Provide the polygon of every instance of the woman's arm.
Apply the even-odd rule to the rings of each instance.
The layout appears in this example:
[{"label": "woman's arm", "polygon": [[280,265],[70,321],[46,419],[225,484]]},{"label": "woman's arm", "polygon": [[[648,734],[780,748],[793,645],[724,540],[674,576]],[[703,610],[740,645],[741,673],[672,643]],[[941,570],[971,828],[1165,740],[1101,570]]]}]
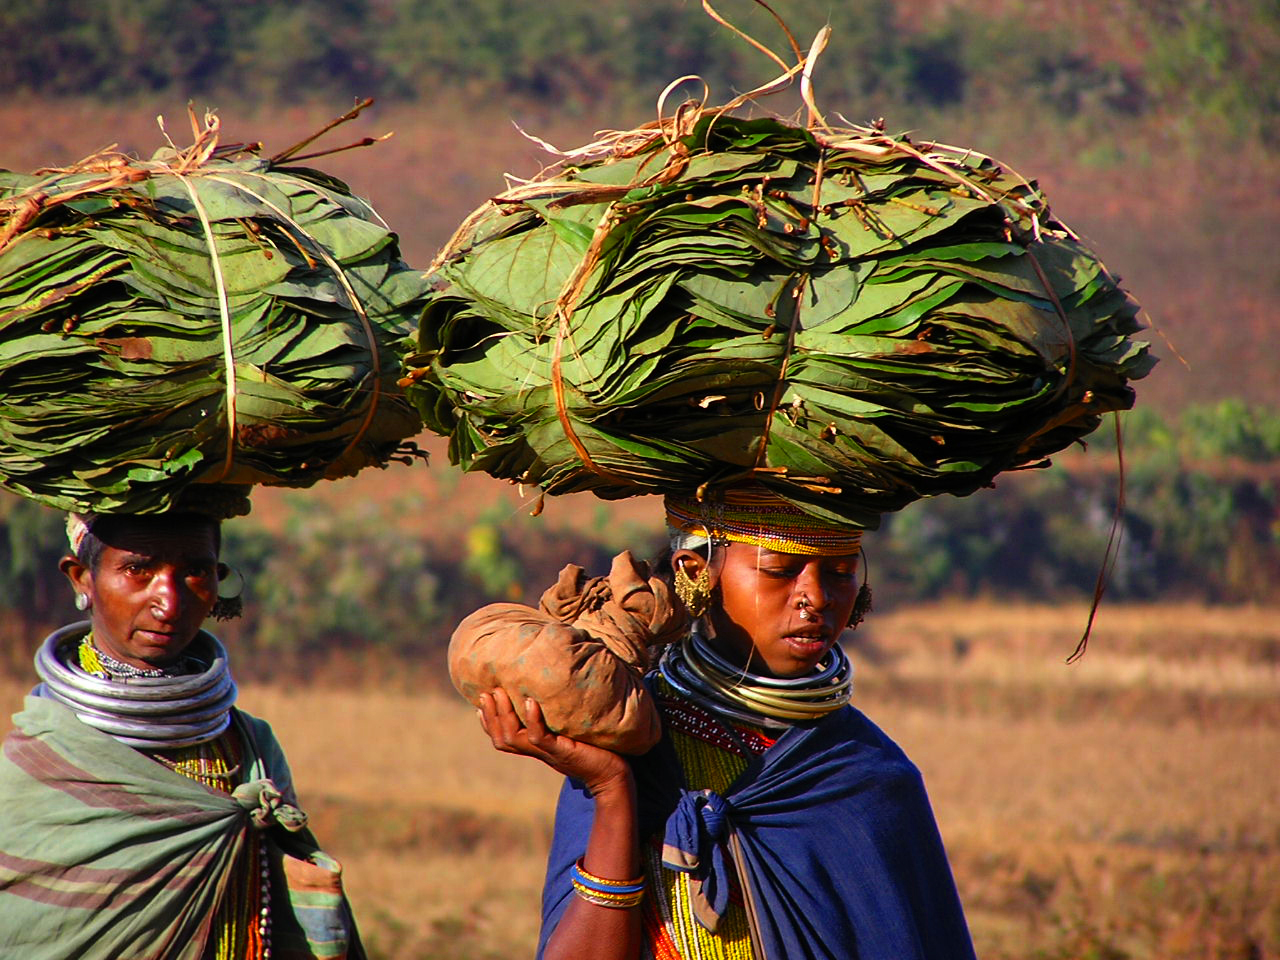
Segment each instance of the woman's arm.
[{"label": "woman's arm", "polygon": [[[522,726],[505,691],[497,689],[480,697],[479,715],[497,750],[537,758],[562,774],[583,782],[594,801],[594,814],[587,847],[580,865],[585,874],[623,884],[642,875],[638,847],[635,785],[629,764],[618,754],[547,731],[538,703],[526,700],[527,727]],[[586,956],[601,960],[637,960],[640,948],[640,907],[602,907],[575,895],[567,907],[544,951],[544,960],[578,960]]]}]

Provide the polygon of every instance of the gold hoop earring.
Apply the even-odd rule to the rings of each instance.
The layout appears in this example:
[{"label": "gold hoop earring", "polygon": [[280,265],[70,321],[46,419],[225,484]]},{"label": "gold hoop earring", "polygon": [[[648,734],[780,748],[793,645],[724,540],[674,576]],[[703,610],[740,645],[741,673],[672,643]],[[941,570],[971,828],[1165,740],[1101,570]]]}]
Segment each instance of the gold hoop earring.
[{"label": "gold hoop earring", "polygon": [[683,562],[677,566],[674,577],[674,591],[690,616],[696,619],[704,614],[710,605],[711,591],[709,568],[704,565],[695,580],[687,574]]}]

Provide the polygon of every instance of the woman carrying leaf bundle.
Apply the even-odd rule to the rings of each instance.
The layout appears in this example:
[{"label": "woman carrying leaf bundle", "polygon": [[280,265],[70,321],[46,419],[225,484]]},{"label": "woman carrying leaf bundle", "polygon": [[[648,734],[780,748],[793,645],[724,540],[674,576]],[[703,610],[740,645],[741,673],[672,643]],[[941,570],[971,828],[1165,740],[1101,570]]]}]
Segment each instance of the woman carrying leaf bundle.
[{"label": "woman carrying leaf bundle", "polygon": [[246,513],[252,484],[304,487],[421,454],[410,440],[420,423],[394,381],[393,351],[416,317],[427,286],[399,256],[398,239],[370,206],[340,181],[300,163],[304,147],[371,104],[365,100],[314,135],[268,158],[258,143],[220,145],[218,118],[191,119],[194,144],[181,150],[171,141],[147,161],[108,150],[68,167],[23,174],[0,173],[0,487],[69,512],[71,551],[60,563],[89,619],[53,632],[35,657],[41,679],[5,740],[0,772],[0,957],[33,960],[148,958],[156,960],[338,960],[362,957],[334,861],[317,849],[296,802],[289,767],[268,725],[239,711],[225,649],[200,624],[229,611],[219,589],[220,520]]},{"label": "woman carrying leaf bundle", "polygon": [[1130,382],[1151,369],[1134,302],[1089,250],[1053,217],[1034,183],[974,152],[889,137],[877,130],[802,129],[778,120],[691,109],[662,126],[609,137],[476,210],[437,259],[415,351],[406,356],[404,384],[429,429],[449,437],[454,462],[555,495],[588,490],[607,500],[661,492],[674,539],[671,559],[652,570],[621,555],[606,581],[567,567],[536,609],[503,603],[474,613],[456,631],[449,656],[454,685],[477,706],[496,749],[536,757],[566,775],[543,899],[541,957],[964,960],[974,952],[919,772],[885,734],[849,704],[849,670],[835,639],[859,614],[859,532],[918,498],[973,493],[1007,470],[1036,465],[1134,402]]},{"label": "woman carrying leaf bundle", "polygon": [[[574,737],[550,731],[537,698],[513,698],[500,686],[475,696],[484,728],[498,750],[537,758],[568,777],[560,798],[544,893],[540,958],[703,958],[911,960],[973,958],[972,943],[919,771],[895,744],[850,703],[850,667],[836,639],[869,607],[869,591],[858,575],[861,530],[820,520],[759,487],[738,487],[714,501],[666,497],[666,514],[671,536],[669,572],[687,620],[643,682],[661,721],[661,736],[647,752],[630,758],[591,743],[590,729]],[[577,605],[571,622],[560,621],[545,597],[541,612],[507,603],[480,610],[458,628],[450,655],[456,666],[482,642],[516,643],[538,621],[544,634],[566,629],[581,650],[590,648],[593,630],[611,606],[652,614],[666,608],[671,591],[663,577],[618,561],[608,582],[581,585],[597,599]],[[637,615],[627,636],[597,629],[613,652],[624,638],[638,652],[671,636],[672,617]],[[581,688],[601,672],[582,667],[568,686]]]},{"label": "woman carrying leaf bundle", "polygon": [[850,704],[850,670],[836,640],[868,607],[858,576],[861,531],[919,498],[973,494],[1006,470],[1037,466],[1134,402],[1130,383],[1152,367],[1135,303],[1078,237],[1053,217],[1036,183],[972,150],[825,123],[807,86],[825,32],[778,82],[801,74],[808,124],[730,112],[777,81],[716,109],[691,100],[674,110],[642,128],[605,134],[477,208],[436,258],[417,340],[400,380],[430,429],[448,438],[453,463],[553,495],[589,491],[604,499],[663,494],[673,551],[652,569],[621,554],[607,579],[589,580],[569,566],[535,608],[496,603],[462,621],[450,646],[450,672],[498,750],[537,758],[565,775],[544,891],[540,957],[636,960],[971,960],[973,947],[920,774],[891,740]]},{"label": "woman carrying leaf bundle", "polygon": [[70,552],[60,563],[89,619],[58,629],[41,644],[35,663],[41,679],[4,742],[0,770],[0,956],[30,960],[114,960],[125,956],[175,960],[344,960],[364,957],[341,886],[339,865],[318,849],[299,810],[288,763],[268,723],[235,709],[236,689],[221,642],[200,627],[206,617],[236,616],[238,598],[218,595],[229,568],[219,560],[220,521],[204,512],[177,511],[150,515],[69,515]]}]

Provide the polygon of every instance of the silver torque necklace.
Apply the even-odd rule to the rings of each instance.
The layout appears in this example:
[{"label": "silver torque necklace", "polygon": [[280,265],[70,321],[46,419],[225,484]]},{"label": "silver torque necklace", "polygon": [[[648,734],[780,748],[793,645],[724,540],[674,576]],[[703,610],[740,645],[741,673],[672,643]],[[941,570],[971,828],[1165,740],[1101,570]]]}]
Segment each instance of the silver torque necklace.
[{"label": "silver torque necklace", "polygon": [[665,649],[659,663],[660,674],[681,695],[699,702],[724,716],[774,729],[783,729],[799,721],[816,720],[847,705],[852,696],[852,667],[839,644],[833,644],[825,660],[809,674],[798,678],[778,678],[762,676],[731,664],[716,652],[703,633],[698,621],[682,641],[670,643]]},{"label": "silver torque necklace", "polygon": [[35,668],[42,681],[34,695],[50,698],[70,708],[81,721],[134,748],[153,750],[171,749],[211,741],[227,729],[238,691],[229,671],[226,650],[217,638],[201,629],[189,647],[189,659],[195,662],[196,672],[173,676],[168,675],[100,678],[84,671],[78,664],[78,646],[91,627],[87,621],[63,627],[48,636],[36,653]]}]

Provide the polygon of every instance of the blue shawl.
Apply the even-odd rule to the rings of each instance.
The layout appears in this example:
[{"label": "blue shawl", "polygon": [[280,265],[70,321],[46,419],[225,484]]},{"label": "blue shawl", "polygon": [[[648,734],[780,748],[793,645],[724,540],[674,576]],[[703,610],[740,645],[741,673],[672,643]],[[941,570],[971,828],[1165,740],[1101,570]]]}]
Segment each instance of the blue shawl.
[{"label": "blue shawl", "polygon": [[[664,859],[698,875],[713,912],[722,911],[728,898],[730,872],[736,867],[753,925],[758,960],[973,960],[974,952],[955,886],[920,773],[897,745],[859,711],[848,706],[816,722],[791,727],[723,795],[683,789],[679,763],[666,737],[648,754],[632,760],[640,803],[641,837],[664,836]],[[573,895],[568,870],[585,849],[594,807],[581,783],[569,780],[561,791],[543,895],[543,921],[538,957]]]}]

